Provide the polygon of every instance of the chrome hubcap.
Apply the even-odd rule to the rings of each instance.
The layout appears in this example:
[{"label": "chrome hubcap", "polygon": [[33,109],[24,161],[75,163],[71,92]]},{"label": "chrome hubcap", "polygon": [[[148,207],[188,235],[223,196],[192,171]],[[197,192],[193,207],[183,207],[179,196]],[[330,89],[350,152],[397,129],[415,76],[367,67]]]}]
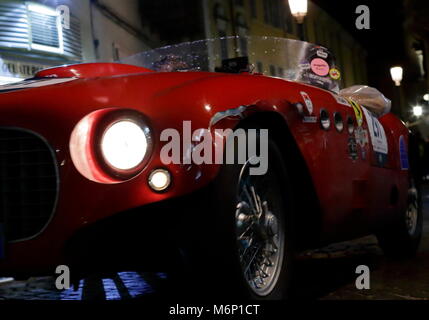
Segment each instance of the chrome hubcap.
[{"label": "chrome hubcap", "polygon": [[245,279],[254,293],[261,296],[265,296],[271,293],[277,282],[283,261],[284,239],[284,234],[279,217],[270,210],[270,205],[267,200],[262,200],[256,191],[255,187],[249,183],[242,185],[236,210],[236,219],[237,239],[240,261]]},{"label": "chrome hubcap", "polygon": [[415,234],[417,226],[418,214],[418,194],[417,189],[414,187],[409,190],[409,195],[408,205],[405,218],[406,220],[406,224],[409,235],[413,236]]}]

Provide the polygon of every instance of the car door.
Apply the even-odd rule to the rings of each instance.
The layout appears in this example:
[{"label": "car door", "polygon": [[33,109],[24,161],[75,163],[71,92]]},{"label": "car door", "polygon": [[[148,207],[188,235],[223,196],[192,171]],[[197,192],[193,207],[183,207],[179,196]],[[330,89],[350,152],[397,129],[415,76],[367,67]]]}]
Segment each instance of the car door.
[{"label": "car door", "polygon": [[332,173],[331,182],[337,186],[332,191],[332,207],[338,206],[338,210],[332,209],[331,216],[330,231],[337,237],[346,239],[364,234],[369,230],[371,207],[368,202],[372,195],[369,190],[371,166],[370,149],[370,137],[369,126],[365,119],[364,110],[358,105],[337,95],[332,92],[333,102],[326,105],[326,109],[331,118],[332,123],[331,128],[327,133],[328,150],[331,154],[329,165]]},{"label": "car door", "polygon": [[[306,143],[301,146],[311,173],[322,211],[322,233],[324,240],[329,241],[347,239],[364,234],[367,230],[369,215],[368,199],[371,195],[368,191],[370,167],[369,150],[369,135],[368,126],[365,121],[363,111],[357,106],[333,93],[323,90],[307,88],[301,92],[302,102],[310,116],[304,116],[299,139]],[[311,99],[310,104],[305,100]]]},{"label": "car door", "polygon": [[[368,200],[370,208],[370,220],[369,224],[376,227],[383,223],[395,208],[399,200],[399,192],[403,183],[397,182],[397,174],[395,168],[397,165],[393,156],[400,153],[399,148],[400,138],[395,136],[394,132],[386,126],[385,121],[381,121],[377,116],[366,108],[362,107],[370,136],[370,181],[369,188],[370,196]],[[388,115],[390,118],[394,115]]]}]

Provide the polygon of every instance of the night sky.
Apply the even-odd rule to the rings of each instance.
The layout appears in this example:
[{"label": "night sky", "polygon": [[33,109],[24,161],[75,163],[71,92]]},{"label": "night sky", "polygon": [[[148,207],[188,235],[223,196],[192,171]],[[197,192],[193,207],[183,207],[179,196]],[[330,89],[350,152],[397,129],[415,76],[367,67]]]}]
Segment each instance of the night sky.
[{"label": "night sky", "polygon": [[[366,48],[368,55],[368,73],[370,85],[380,87],[384,87],[385,79],[389,77],[389,71],[386,65],[391,65],[402,64],[406,56],[404,41],[404,30],[403,28],[405,12],[401,0],[391,0],[387,1],[373,0],[349,0],[345,1],[331,0],[314,0],[312,1],[324,9],[339,22]],[[356,19],[358,16],[355,11],[358,5],[367,5],[370,9],[370,30],[358,30],[355,25]]]},{"label": "night sky", "polygon": [[[368,49],[372,51],[378,51],[373,49],[379,48],[383,51],[389,50],[389,53],[396,55],[400,58],[401,52],[397,52],[398,48],[398,41],[401,41],[403,33],[404,13],[401,0],[391,0],[387,1],[373,0],[348,0],[344,1],[332,0],[311,0],[323,8],[346,28],[358,40]],[[366,5],[370,8],[371,18],[371,30],[358,30],[355,25],[355,21],[358,16],[355,12],[358,5]]]}]

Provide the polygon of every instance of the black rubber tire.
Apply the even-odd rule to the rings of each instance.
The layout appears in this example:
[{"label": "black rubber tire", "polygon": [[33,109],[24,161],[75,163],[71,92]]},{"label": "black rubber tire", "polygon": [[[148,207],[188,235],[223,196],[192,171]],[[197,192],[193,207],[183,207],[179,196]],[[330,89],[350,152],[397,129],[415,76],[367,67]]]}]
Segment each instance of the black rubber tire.
[{"label": "black rubber tire", "polygon": [[219,298],[230,297],[248,299],[259,299],[276,300],[288,298],[290,294],[293,269],[294,244],[292,234],[294,210],[292,188],[289,181],[286,167],[279,149],[273,140],[269,139],[269,161],[267,175],[271,182],[269,188],[270,196],[277,199],[277,210],[283,214],[285,229],[285,242],[283,260],[278,279],[271,293],[263,297],[255,294],[251,289],[244,278],[238,255],[235,224],[235,214],[237,202],[237,193],[239,177],[243,164],[222,165],[218,176],[210,188],[207,201],[204,206],[207,212],[200,212],[198,219],[198,225],[192,224],[199,229],[192,233],[194,238],[192,248],[185,248],[184,253],[189,272],[186,277],[191,279],[193,296],[204,297],[214,297]]},{"label": "black rubber tire", "polygon": [[[402,259],[411,258],[415,256],[418,250],[422,235],[423,223],[422,201],[421,194],[421,187],[419,184],[415,185],[414,182],[410,182],[410,190],[415,187],[417,191],[417,197],[416,201],[418,208],[417,222],[414,234],[409,234],[406,222],[406,211],[407,209],[400,213],[399,217],[390,224],[376,234],[380,246],[387,257],[394,259]],[[410,191],[409,192],[408,204],[413,200]]]}]

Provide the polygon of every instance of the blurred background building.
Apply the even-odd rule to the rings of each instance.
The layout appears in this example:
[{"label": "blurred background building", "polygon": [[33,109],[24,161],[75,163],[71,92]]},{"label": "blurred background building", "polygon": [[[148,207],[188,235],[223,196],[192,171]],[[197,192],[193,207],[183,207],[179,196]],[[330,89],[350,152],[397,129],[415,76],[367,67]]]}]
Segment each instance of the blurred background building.
[{"label": "blurred background building", "polygon": [[[151,41],[156,41],[156,35],[147,36],[142,25],[139,9],[140,1],[136,0],[119,1],[115,0],[46,0],[40,1],[0,0],[0,83],[8,83],[33,76],[38,70],[52,66],[82,62],[99,61],[111,61],[148,49],[154,45]],[[65,25],[61,15],[64,11],[57,10],[61,5],[67,6],[70,15],[69,26]]]},{"label": "blurred background building", "polygon": [[[405,0],[404,5],[405,16],[404,25],[405,34],[404,41],[404,45],[406,49],[404,62],[405,78],[403,91],[405,103],[404,108],[408,114],[410,119],[409,121],[417,127],[424,138],[429,141],[429,55],[429,22],[428,18],[429,14],[429,1]],[[422,107],[422,115],[416,115],[411,112],[415,106]]]}]

